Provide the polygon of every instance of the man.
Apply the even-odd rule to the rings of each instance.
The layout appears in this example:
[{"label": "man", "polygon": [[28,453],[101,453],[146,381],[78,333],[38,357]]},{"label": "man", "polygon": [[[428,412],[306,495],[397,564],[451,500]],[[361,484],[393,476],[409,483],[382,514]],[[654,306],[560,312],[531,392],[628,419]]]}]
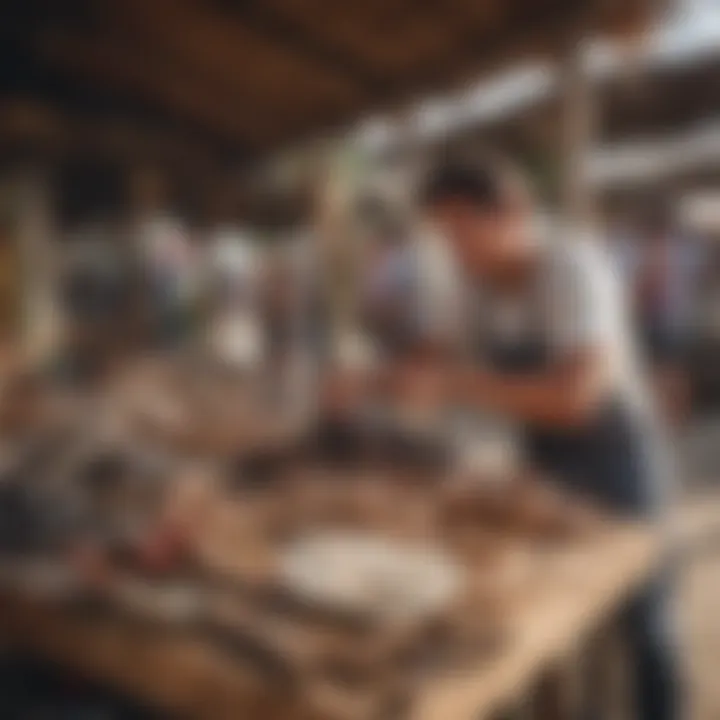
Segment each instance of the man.
[{"label": "man", "polygon": [[[530,194],[513,170],[497,162],[479,164],[449,163],[431,172],[421,197],[429,219],[450,244],[470,282],[483,292],[482,310],[493,320],[503,319],[502,327],[490,326],[484,343],[486,362],[455,373],[449,380],[455,400],[504,414],[523,424],[530,461],[570,489],[588,495],[618,514],[647,518],[657,517],[667,496],[662,476],[669,468],[659,455],[652,414],[642,391],[642,380],[626,325],[622,299],[610,263],[600,246],[577,234],[559,232],[552,242],[539,239],[533,228],[534,210]],[[640,719],[665,720],[677,717],[677,693],[672,641],[667,610],[669,590],[666,580],[656,580],[628,608],[627,636],[635,656]]]}]

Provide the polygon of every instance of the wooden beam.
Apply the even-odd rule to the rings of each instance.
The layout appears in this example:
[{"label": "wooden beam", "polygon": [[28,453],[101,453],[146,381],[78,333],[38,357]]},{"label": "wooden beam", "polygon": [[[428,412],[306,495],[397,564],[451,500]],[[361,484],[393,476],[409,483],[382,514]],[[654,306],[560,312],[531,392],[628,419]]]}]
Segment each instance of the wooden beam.
[{"label": "wooden beam", "polygon": [[164,6],[162,0],[147,3],[142,0],[127,0],[121,3],[110,0],[93,7],[102,34],[118,44],[128,45],[154,58],[161,64],[172,67],[174,72],[205,92],[222,99],[224,105],[240,116],[251,118],[255,128],[262,137],[277,131],[278,122],[287,118],[276,111],[265,92],[254,92],[243,83],[241,69],[246,67],[243,63],[231,61],[229,57],[220,63],[211,60],[218,51],[211,38],[198,29],[196,19],[186,17],[179,9],[180,5]]},{"label": "wooden beam", "polygon": [[212,132],[237,146],[246,146],[265,140],[257,135],[263,131],[263,124],[255,121],[250,107],[243,113],[228,108],[224,97],[214,95],[193,82],[194,78],[178,74],[172,64],[164,64],[159,59],[146,56],[137,48],[121,46],[111,42],[66,34],[50,34],[41,39],[39,50],[62,70],[95,83],[110,84],[151,104],[163,106],[172,112],[192,119]]},{"label": "wooden beam", "polygon": [[[550,0],[549,4],[538,2],[522,14],[506,14],[503,27],[488,37],[479,32],[477,26],[469,25],[464,38],[459,38],[459,46],[451,55],[429,59],[419,67],[417,72],[397,83],[391,96],[374,98],[375,104],[371,109],[377,112],[394,112],[405,103],[414,99],[421,93],[427,94],[436,91],[448,92],[448,88],[457,87],[463,82],[473,81],[511,59],[519,59],[557,52],[578,24],[578,12],[573,10],[575,0]],[[357,114],[339,112],[332,116],[311,118],[294,133],[294,141],[315,136],[332,128],[336,129],[356,118]]]},{"label": "wooden beam", "polygon": [[220,159],[211,148],[205,147],[190,135],[167,128],[150,127],[130,118],[107,119],[72,113],[48,104],[23,100],[10,100],[0,105],[0,151],[17,149],[20,145],[35,154],[45,152],[49,158],[66,157],[84,153],[92,153],[125,163],[148,162],[172,168],[177,171],[202,174],[215,172]]},{"label": "wooden beam", "polygon": [[381,74],[374,71],[339,44],[326,36],[321,37],[316,33],[311,33],[292,20],[278,13],[261,0],[250,0],[240,3],[229,1],[221,2],[228,14],[237,18],[247,27],[272,43],[292,52],[310,64],[320,67],[324,73],[331,69],[333,73],[340,73],[345,80],[367,95],[374,97],[387,95],[390,88],[387,78]]},{"label": "wooden beam", "polygon": [[48,147],[53,147],[63,142],[67,134],[68,129],[63,117],[59,113],[43,104],[14,100],[6,100],[0,106],[0,147],[4,148],[22,143],[29,143],[37,148]]},{"label": "wooden beam", "polygon": [[368,100],[334,68],[300,60],[287,47],[275,45],[254,33],[242,22],[208,12],[201,6],[185,0],[154,0],[150,3],[145,0],[113,0],[104,6],[114,22],[122,23],[138,37],[150,43],[174,62],[182,62],[202,70],[205,76],[225,85],[227,93],[243,96],[247,107],[261,110],[267,121],[263,123],[266,128],[273,123],[283,125],[285,134],[288,128],[307,117],[307,108],[335,105],[356,108]]},{"label": "wooden beam", "polygon": [[[376,97],[366,111],[392,111],[421,94],[447,91],[464,83],[477,81],[481,76],[512,62],[516,63],[531,58],[556,58],[581,26],[590,28],[594,31],[617,31],[622,27],[621,18],[625,18],[624,30],[629,33],[635,31],[651,16],[654,0],[616,0],[608,4],[597,0],[588,5],[571,0],[537,0],[526,4],[514,3],[508,12],[502,13],[502,25],[488,32],[480,14],[476,23],[468,22],[465,33],[459,33],[457,45],[450,54],[429,58],[418,66],[411,77],[397,79],[388,90],[388,95]],[[295,140],[318,135],[323,130],[336,129],[357,117],[357,108],[352,112],[339,111],[334,114],[317,115],[293,133]]]},{"label": "wooden beam", "polygon": [[235,16],[206,8],[202,0],[105,0],[90,7],[105,22],[98,39],[67,38],[49,52],[64,69],[97,82],[110,81],[127,92],[189,118],[236,145],[241,144],[264,150],[338,126],[357,117],[361,111],[386,108],[411,99],[419,93],[470,79],[500,60],[551,48],[557,39],[566,36],[577,20],[574,0],[549,0],[517,7],[524,12],[509,13],[503,24],[504,29],[487,35],[480,17],[459,35],[457,47],[449,54],[431,58],[410,77],[386,81],[332,41],[284,15],[281,8],[269,9],[259,0],[239,3]]},{"label": "wooden beam", "polygon": [[17,219],[16,236],[23,271],[22,326],[22,341],[26,351],[33,360],[45,361],[51,356],[58,343],[61,322],[57,305],[57,262],[55,242],[57,230],[54,213],[51,176],[48,168],[35,165],[19,168],[12,180],[11,191]]},{"label": "wooden beam", "polygon": [[557,43],[576,27],[578,16],[575,0],[539,0],[528,6],[517,4],[504,13],[500,25],[489,29],[481,24],[469,25],[465,34],[458,37],[457,45],[448,56],[431,58],[419,68],[412,79],[407,79],[408,92],[412,92],[421,86],[442,88],[451,79],[456,81],[467,80],[513,61],[521,61],[529,57],[544,53],[550,55],[557,47]]}]

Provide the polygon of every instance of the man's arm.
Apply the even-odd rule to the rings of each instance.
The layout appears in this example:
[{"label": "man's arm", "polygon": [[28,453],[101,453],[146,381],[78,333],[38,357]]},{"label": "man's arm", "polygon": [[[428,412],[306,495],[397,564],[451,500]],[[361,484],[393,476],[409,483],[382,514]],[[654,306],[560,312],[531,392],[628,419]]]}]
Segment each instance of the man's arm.
[{"label": "man's arm", "polygon": [[583,425],[594,413],[606,395],[607,379],[606,364],[602,353],[593,349],[578,352],[547,371],[524,375],[498,373],[479,368],[474,368],[458,373],[457,381],[453,383],[455,398],[461,402],[475,404],[525,422],[557,427],[578,427]]},{"label": "man's arm", "polygon": [[619,342],[620,326],[615,313],[620,311],[621,299],[608,258],[594,245],[580,239],[572,245],[562,246],[565,251],[554,256],[552,265],[543,279],[543,292],[541,298],[546,336],[555,359],[547,370],[521,375],[500,374],[481,370],[466,373],[459,381],[460,398],[464,397],[522,421],[557,427],[576,427],[585,423],[606,398],[612,377],[610,369],[613,344]]}]

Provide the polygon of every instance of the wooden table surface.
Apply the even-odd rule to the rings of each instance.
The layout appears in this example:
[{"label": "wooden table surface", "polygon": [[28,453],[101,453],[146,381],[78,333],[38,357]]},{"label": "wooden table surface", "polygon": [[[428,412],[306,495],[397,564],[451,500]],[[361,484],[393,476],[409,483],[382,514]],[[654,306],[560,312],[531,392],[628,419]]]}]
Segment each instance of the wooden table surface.
[{"label": "wooden table surface", "polygon": [[[203,720],[289,718],[280,697],[274,710],[265,699],[257,696],[258,683],[251,666],[243,667],[234,657],[231,663],[221,649],[183,632],[148,626],[128,617],[82,615],[47,603],[31,602],[0,593],[0,633],[24,649],[110,685],[148,703]],[[530,687],[546,668],[590,634],[618,609],[626,597],[651,573],[660,553],[653,533],[641,528],[615,528],[582,547],[555,557],[544,574],[510,612],[509,635],[494,656],[473,667],[429,679],[421,688],[412,715],[413,720],[473,720],[488,717]]]},{"label": "wooden table surface", "polygon": [[653,533],[639,528],[624,528],[596,541],[593,547],[584,548],[568,555],[567,565],[557,572],[548,573],[517,609],[510,624],[510,637],[494,659],[482,667],[449,677],[429,681],[421,693],[413,720],[468,720],[488,717],[522,693],[555,661],[560,660],[597,629],[622,606],[623,602],[654,570],[660,558],[659,544]]}]

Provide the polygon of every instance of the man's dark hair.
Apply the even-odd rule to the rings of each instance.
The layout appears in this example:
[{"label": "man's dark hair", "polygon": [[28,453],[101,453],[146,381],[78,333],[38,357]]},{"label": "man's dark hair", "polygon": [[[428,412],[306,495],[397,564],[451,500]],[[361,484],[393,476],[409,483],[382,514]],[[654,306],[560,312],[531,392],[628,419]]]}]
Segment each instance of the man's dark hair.
[{"label": "man's dark hair", "polygon": [[445,160],[430,171],[426,177],[420,193],[420,202],[425,208],[447,201],[464,201],[472,204],[481,209],[499,209],[508,201],[511,194],[510,170],[507,165],[496,159],[485,159],[476,161],[463,161]]}]

